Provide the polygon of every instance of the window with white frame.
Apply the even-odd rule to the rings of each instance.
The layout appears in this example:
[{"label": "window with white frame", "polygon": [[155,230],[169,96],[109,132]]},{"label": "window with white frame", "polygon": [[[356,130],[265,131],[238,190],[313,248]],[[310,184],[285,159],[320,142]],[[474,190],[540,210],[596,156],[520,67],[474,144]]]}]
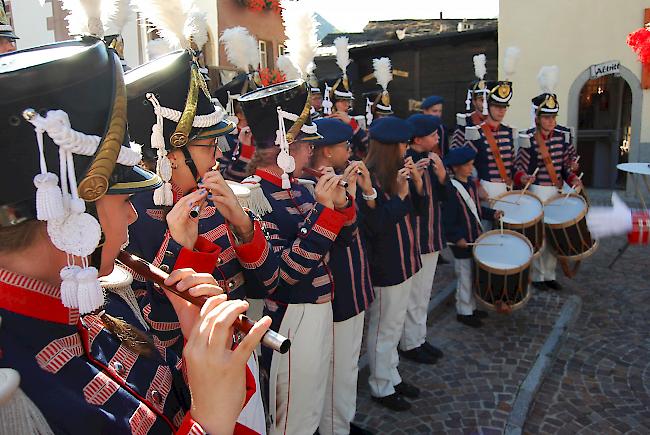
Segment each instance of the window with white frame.
[{"label": "window with white frame", "polygon": [[259,51],[260,69],[268,68],[266,67],[268,66],[267,59],[267,42],[262,40],[258,40],[259,46]]}]

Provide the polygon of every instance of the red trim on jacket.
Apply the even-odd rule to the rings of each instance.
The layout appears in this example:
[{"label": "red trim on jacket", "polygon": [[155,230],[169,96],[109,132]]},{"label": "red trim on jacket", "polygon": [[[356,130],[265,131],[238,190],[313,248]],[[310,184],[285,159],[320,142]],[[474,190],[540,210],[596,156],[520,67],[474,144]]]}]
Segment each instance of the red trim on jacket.
[{"label": "red trim on jacket", "polygon": [[196,242],[193,250],[182,248],[174,265],[174,269],[190,268],[197,272],[204,273],[212,273],[216,266],[221,249],[219,246],[200,236],[199,235]]}]

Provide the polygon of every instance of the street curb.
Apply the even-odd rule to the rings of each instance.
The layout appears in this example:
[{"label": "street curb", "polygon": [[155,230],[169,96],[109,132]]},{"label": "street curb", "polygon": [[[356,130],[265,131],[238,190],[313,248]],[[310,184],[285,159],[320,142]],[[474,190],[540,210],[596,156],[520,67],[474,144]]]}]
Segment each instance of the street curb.
[{"label": "street curb", "polygon": [[[428,314],[431,315],[431,313],[437,310],[442,308],[446,301],[451,297],[452,297],[456,288],[456,280],[452,280],[442,291],[437,292],[435,296],[430,300],[428,308]],[[363,370],[368,364],[368,358],[367,353],[360,356],[358,364],[359,371]],[[427,324],[430,326],[428,320]]]},{"label": "street curb", "polygon": [[579,316],[582,303],[581,297],[572,294],[564,304],[550,334],[541,348],[535,362],[524,380],[520,385],[504,430],[504,435],[521,435],[529,411],[534,400],[535,396],[545,377],[551,368],[560,345],[565,334]]}]

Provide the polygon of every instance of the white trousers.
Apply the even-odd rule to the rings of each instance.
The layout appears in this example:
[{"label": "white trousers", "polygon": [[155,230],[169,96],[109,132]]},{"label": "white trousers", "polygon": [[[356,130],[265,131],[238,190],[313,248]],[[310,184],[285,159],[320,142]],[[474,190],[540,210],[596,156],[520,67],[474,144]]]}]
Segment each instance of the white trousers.
[{"label": "white trousers", "polygon": [[384,397],[395,393],[394,386],[402,382],[397,368],[399,361],[397,346],[402,333],[411,290],[413,283],[413,276],[402,283],[394,286],[382,287],[374,287],[376,297],[368,311],[369,320],[368,324],[367,347],[370,371],[369,384],[372,395],[376,397]]},{"label": "white trousers", "polygon": [[289,304],[278,333],[290,339],[292,344],[290,350],[285,355],[275,351],[272,358],[269,381],[269,409],[272,421],[269,433],[273,435],[281,434],[302,435],[315,433],[321,420],[327,385],[328,371],[331,360],[333,325],[331,303],[322,304]]},{"label": "white trousers", "polygon": [[457,278],[456,301],[456,305],[457,313],[461,315],[471,315],[476,308],[476,301],[473,291],[474,283],[472,278],[473,276],[473,260],[470,258],[455,258],[454,261],[455,270]]},{"label": "white trousers", "polygon": [[532,282],[548,281],[552,281],[556,279],[556,269],[558,261],[552,250],[546,243],[541,250],[539,256],[533,260],[532,277]]},{"label": "white trousers", "polygon": [[401,350],[405,351],[417,348],[425,342],[427,331],[427,319],[429,302],[431,297],[433,283],[439,256],[439,252],[435,252],[421,255],[422,267],[413,277],[413,283],[411,291],[405,319],[404,327],[399,346]]},{"label": "white trousers", "polygon": [[323,413],[319,427],[319,435],[348,435],[350,430],[350,423],[354,418],[356,411],[357,385],[358,375],[358,363],[361,347],[365,314],[363,312],[347,320],[334,323],[333,351],[331,360]]}]

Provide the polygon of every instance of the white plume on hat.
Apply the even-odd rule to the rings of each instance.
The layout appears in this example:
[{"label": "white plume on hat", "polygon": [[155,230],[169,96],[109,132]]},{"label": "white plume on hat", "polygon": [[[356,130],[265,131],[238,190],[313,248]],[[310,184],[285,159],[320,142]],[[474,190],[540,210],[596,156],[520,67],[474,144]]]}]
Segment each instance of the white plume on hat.
[{"label": "white plume on hat", "polygon": [[515,72],[516,68],[516,64],[520,53],[520,48],[513,46],[511,46],[506,48],[504,56],[504,61],[503,65],[504,75],[506,80],[510,80],[513,76]]},{"label": "white plume on hat", "polygon": [[483,80],[485,77],[487,71],[486,68],[486,54],[479,54],[474,56],[473,55],[473,60],[475,75],[478,79]]},{"label": "white plume on hat", "polygon": [[337,64],[343,73],[343,76],[347,76],[347,67],[350,63],[349,54],[349,38],[345,36],[341,36],[336,38],[333,42],[336,49],[336,60]]},{"label": "white plume on hat", "polygon": [[276,64],[278,68],[285,76],[287,80],[295,80],[301,78],[301,73],[291,60],[288,55],[280,55],[277,60]]},{"label": "white plume on hat", "polygon": [[143,15],[158,31],[161,37],[173,48],[191,49],[191,39],[196,36],[199,31],[195,18],[197,12],[197,8],[193,0],[133,0],[133,3],[136,7],[139,13]]},{"label": "white plume on hat", "polygon": [[287,38],[285,44],[287,48],[289,57],[301,74],[303,79],[307,80],[309,74],[314,70],[314,58],[320,45],[317,34],[319,24],[315,17],[315,13],[310,2],[300,1],[283,0],[281,3],[282,11],[282,17],[285,29],[285,34]]},{"label": "white plume on hat", "polygon": [[166,40],[162,39],[163,38],[159,38],[154,40],[148,41],[147,46],[147,52],[149,61],[156,59],[165,55],[173,51],[173,50],[169,45]]},{"label": "white plume on hat", "polygon": [[540,88],[543,93],[554,93],[559,79],[559,68],[556,64],[552,66],[542,66],[538,74],[537,78]]},{"label": "white plume on hat", "polygon": [[259,51],[258,42],[255,37],[251,35],[248,29],[241,26],[237,26],[224,30],[219,41],[224,45],[228,61],[244,72],[250,72],[250,68],[255,69],[259,63]]},{"label": "white plume on hat", "polygon": [[190,32],[192,40],[196,45],[199,50],[203,50],[209,39],[209,28],[207,20],[207,14],[195,8],[194,10],[190,11],[186,25],[186,32]]},{"label": "white plume on hat", "polygon": [[131,0],[109,0],[109,3],[113,3],[114,9],[109,15],[104,18],[104,27],[106,35],[112,35],[121,34],[125,26],[129,21],[133,14],[133,10],[131,7]]},{"label": "white plume on hat", "polygon": [[393,80],[393,76],[390,59],[387,57],[383,57],[378,59],[373,59],[374,76],[375,76],[377,82],[382,88],[384,92],[387,92],[388,83]]},{"label": "white plume on hat", "polygon": [[70,34],[75,35],[93,36],[99,38],[103,38],[105,34],[103,24],[115,11],[116,0],[63,0],[62,4],[62,8],[69,11],[66,21],[68,22],[68,30]]}]

